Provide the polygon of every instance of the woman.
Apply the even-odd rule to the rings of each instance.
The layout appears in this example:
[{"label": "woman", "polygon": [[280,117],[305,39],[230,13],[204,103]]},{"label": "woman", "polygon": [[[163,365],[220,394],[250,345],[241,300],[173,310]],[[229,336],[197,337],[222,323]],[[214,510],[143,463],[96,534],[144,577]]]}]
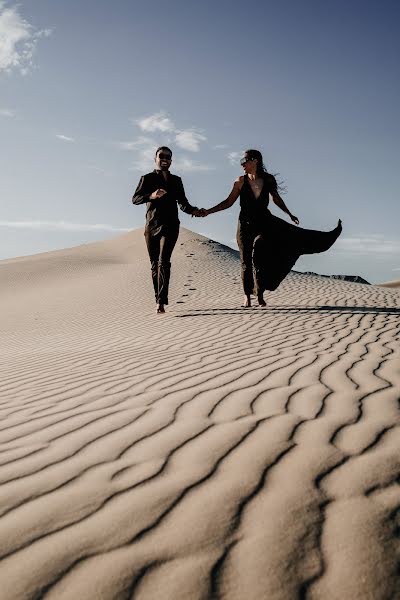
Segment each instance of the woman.
[{"label": "woman", "polygon": [[263,295],[264,290],[275,290],[291,269],[301,254],[322,252],[330,248],[342,231],[341,220],[333,231],[325,232],[309,230],[296,227],[274,216],[268,209],[270,195],[275,203],[297,226],[300,220],[289,211],[278,191],[278,187],[275,177],[268,173],[263,163],[262,154],[257,150],[251,149],[246,151],[240,163],[246,173],[234,182],[233,188],[227,199],[209,209],[203,209],[200,216],[205,216],[231,207],[240,195],[240,211],[237,232],[237,242],[239,246],[244,294],[244,307],[251,307],[251,294],[256,294],[259,306],[266,306]]}]

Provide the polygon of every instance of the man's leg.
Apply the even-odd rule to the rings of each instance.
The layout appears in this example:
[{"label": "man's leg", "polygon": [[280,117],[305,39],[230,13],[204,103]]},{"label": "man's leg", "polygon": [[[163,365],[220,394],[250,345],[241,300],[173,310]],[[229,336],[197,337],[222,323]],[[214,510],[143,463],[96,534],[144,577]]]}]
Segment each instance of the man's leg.
[{"label": "man's leg", "polygon": [[155,298],[157,303],[159,302],[158,271],[158,267],[160,251],[160,240],[161,236],[159,234],[155,235],[150,232],[145,231],[145,239],[150,260],[151,266],[151,271],[154,290],[155,294]]},{"label": "man's leg", "polygon": [[253,251],[254,236],[253,232],[239,222],[237,232],[237,242],[239,247],[241,264],[241,271],[243,288],[245,296],[244,302],[244,306],[251,306],[251,301],[250,297],[254,290],[253,267],[252,255]]},{"label": "man's leg", "polygon": [[179,234],[179,227],[162,235],[160,239],[160,247],[158,267],[158,286],[159,298],[158,302],[163,305],[168,305],[168,296],[171,266],[171,256]]}]

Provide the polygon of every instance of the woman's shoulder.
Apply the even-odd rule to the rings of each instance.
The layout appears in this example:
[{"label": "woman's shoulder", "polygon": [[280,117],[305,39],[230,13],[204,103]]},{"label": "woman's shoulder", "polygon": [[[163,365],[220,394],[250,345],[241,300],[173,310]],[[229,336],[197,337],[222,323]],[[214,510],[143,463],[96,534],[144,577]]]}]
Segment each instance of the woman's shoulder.
[{"label": "woman's shoulder", "polygon": [[269,173],[265,173],[264,178],[267,183],[271,188],[276,189],[277,187],[277,181],[274,175],[273,175]]},{"label": "woman's shoulder", "polygon": [[241,188],[244,182],[244,176],[242,175],[236,179],[234,183],[234,187]]},{"label": "woman's shoulder", "polygon": [[275,182],[276,180],[274,175],[268,172],[264,172],[264,178],[269,182]]}]

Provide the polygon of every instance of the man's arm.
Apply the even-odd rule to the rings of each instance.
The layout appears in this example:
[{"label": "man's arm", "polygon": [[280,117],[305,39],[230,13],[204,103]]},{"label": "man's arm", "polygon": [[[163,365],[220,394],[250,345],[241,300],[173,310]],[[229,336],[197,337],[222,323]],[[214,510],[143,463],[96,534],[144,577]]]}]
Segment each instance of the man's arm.
[{"label": "man's arm", "polygon": [[182,211],[188,214],[192,215],[198,211],[198,208],[191,205],[186,197],[183,185],[181,178],[178,178],[177,193],[177,200],[178,204]]},{"label": "man's arm", "polygon": [[153,190],[149,186],[148,179],[146,176],[142,176],[137,187],[135,192],[132,198],[132,203],[135,205],[139,205],[145,203],[149,201]]}]

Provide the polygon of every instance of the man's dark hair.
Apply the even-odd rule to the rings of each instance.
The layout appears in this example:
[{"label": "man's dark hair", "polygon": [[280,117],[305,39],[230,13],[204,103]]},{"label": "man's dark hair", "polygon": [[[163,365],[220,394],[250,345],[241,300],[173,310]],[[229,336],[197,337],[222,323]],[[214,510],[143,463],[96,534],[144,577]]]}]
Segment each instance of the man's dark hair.
[{"label": "man's dark hair", "polygon": [[161,151],[166,151],[170,153],[172,158],[172,150],[169,148],[165,146],[161,146],[156,149],[155,157]]}]

